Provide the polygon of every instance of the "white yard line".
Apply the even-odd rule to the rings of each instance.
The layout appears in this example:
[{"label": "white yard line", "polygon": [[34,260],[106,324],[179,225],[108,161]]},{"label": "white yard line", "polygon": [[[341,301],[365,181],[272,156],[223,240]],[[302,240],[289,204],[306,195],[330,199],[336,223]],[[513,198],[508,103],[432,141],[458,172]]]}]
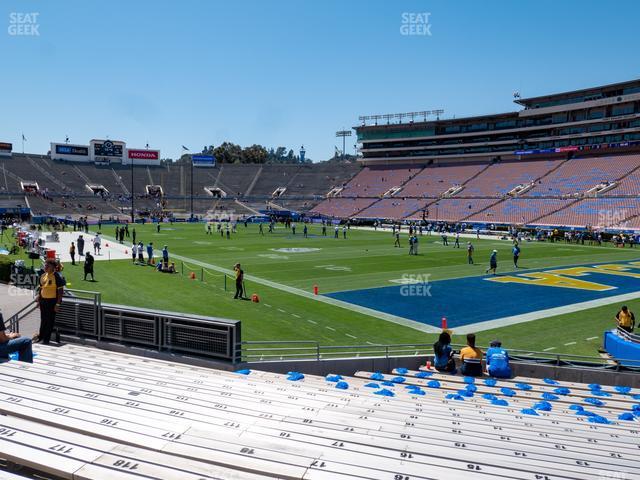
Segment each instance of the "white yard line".
[{"label": "white yard line", "polygon": [[[438,333],[441,329],[402,317],[390,314],[369,308],[321,295],[315,295],[311,292],[275,282],[251,275],[244,275],[246,281],[263,285],[312,300],[321,302],[380,319],[415,329],[427,333]],[[172,253],[172,258],[210,269],[230,275],[235,275],[232,270],[221,267],[181,255]]]},{"label": "white yard line", "polygon": [[585,340],[589,341],[598,339],[601,337],[595,336],[594,337],[590,337]]},{"label": "white yard line", "polygon": [[574,345],[578,342],[567,342],[569,343],[565,343],[564,346],[569,346]]},{"label": "white yard line", "polygon": [[337,330],[331,327],[327,326],[326,326],[326,328],[330,330],[335,332]]},{"label": "white yard line", "polygon": [[294,314],[292,313],[291,315],[297,318],[301,318],[302,317],[296,314]]},{"label": "white yard line", "polygon": [[356,339],[358,338],[350,334],[346,333],[345,335],[351,338]]},{"label": "white yard line", "polygon": [[634,299],[640,298],[640,292],[632,292],[630,293],[607,297],[553,308],[544,310],[540,310],[524,314],[511,316],[493,320],[485,321],[461,327],[455,329],[455,334],[465,334],[527,322],[553,316],[580,311],[610,304],[623,302]]},{"label": "white yard line", "polygon": [[308,319],[307,321],[310,323],[317,325],[317,322],[316,322],[312,320]]},{"label": "white yard line", "polygon": [[556,349],[556,347],[550,347],[543,349],[544,352],[549,351]]},{"label": "white yard line", "polygon": [[[640,298],[640,291],[624,294],[543,310],[476,323],[454,329],[457,334],[465,334],[532,321],[552,316],[575,312],[609,304]],[[440,328],[425,324],[409,319],[322,295],[315,295],[311,292],[251,275],[245,275],[246,280],[309,299],[317,301],[394,323],[427,333],[440,333]],[[232,276],[236,274],[231,270],[174,253],[170,253],[172,258],[190,263]],[[107,235],[102,238],[114,242]],[[119,248],[127,247],[124,245],[118,245]],[[263,305],[271,307],[268,303]],[[566,266],[557,268],[566,268]]]}]

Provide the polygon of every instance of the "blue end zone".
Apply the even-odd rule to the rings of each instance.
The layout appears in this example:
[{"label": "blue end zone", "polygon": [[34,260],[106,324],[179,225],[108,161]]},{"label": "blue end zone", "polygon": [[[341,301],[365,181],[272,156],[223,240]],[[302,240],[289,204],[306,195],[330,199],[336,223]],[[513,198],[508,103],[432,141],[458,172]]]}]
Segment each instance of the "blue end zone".
[{"label": "blue end zone", "polygon": [[[528,285],[516,283],[500,283],[488,280],[492,276],[474,277],[435,281],[428,284],[420,284],[384,287],[330,293],[326,296],[437,327],[441,326],[441,318],[446,317],[451,328],[578,303],[640,291],[640,278],[590,272],[580,276],[570,277],[577,280],[601,284],[612,288],[602,291],[555,287],[546,285]],[[640,265],[633,266],[625,263],[617,265],[629,267],[631,273],[640,274]],[[518,276],[532,271],[524,271],[501,276],[503,277]],[[552,270],[560,270],[564,267],[555,267],[535,272],[548,272]]]}]

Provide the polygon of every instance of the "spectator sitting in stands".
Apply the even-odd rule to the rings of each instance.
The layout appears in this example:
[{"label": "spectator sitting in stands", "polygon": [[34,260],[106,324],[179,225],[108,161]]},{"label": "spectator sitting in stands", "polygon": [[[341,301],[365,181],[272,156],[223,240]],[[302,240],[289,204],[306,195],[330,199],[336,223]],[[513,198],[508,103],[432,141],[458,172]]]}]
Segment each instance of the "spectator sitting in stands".
[{"label": "spectator sitting in stands", "polygon": [[0,312],[0,358],[8,359],[9,353],[18,352],[18,360],[30,363],[33,363],[32,342],[30,338],[22,336],[18,333],[6,333],[6,328],[4,322],[4,318]]},{"label": "spectator sitting in stands", "polygon": [[629,333],[632,333],[635,325],[635,318],[634,313],[630,311],[626,305],[621,307],[621,309],[616,315],[617,327]]},{"label": "spectator sitting in stands", "polygon": [[498,340],[493,340],[491,343],[489,348],[486,353],[486,359],[487,371],[490,376],[498,378],[510,378],[512,374],[509,362],[509,356],[507,351],[501,347],[501,342]]},{"label": "spectator sitting in stands", "polygon": [[467,334],[467,346],[461,349],[460,354],[460,358],[462,363],[461,368],[461,373],[466,376],[482,376],[482,365],[481,363],[483,354],[482,350],[475,346],[476,337],[474,333]]},{"label": "spectator sitting in stands", "polygon": [[457,372],[453,355],[453,351],[450,345],[451,341],[450,334],[446,331],[442,331],[437,342],[433,344],[434,354],[434,367],[437,371],[450,373],[455,375]]}]

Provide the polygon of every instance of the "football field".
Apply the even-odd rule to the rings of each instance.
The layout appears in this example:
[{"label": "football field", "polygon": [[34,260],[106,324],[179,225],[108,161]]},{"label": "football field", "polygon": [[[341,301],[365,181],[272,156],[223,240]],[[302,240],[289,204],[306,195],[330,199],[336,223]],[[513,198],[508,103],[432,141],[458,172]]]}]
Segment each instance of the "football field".
[{"label": "football field", "polygon": [[[82,281],[82,267],[65,264],[65,275],[74,289],[101,291],[105,302],[241,319],[244,340],[313,340],[325,345],[356,345],[407,343],[429,343],[435,340],[442,316],[447,318],[456,343],[463,343],[462,333],[477,331],[482,346],[498,336],[506,347],[588,355],[595,355],[604,330],[613,326],[613,316],[623,301],[633,309],[640,304],[640,255],[636,249],[559,243],[524,242],[518,269],[513,266],[510,240],[462,238],[457,249],[451,236],[447,247],[437,235],[419,237],[419,255],[409,255],[407,231],[401,235],[401,247],[395,247],[391,232],[350,229],[345,240],[341,229],[336,240],[331,229],[323,237],[320,226],[311,226],[306,239],[299,224],[295,235],[279,224],[274,233],[260,234],[256,224],[240,225],[228,239],[215,231],[208,236],[203,224],[163,224],[158,234],[155,225],[135,225],[138,241],[153,242],[157,259],[165,243],[179,273],[174,275],[160,273],[148,266],[133,265],[131,260],[96,261],[96,282]],[[243,266],[248,297],[256,292],[261,302],[234,300],[233,266],[238,261]],[[498,250],[498,276],[484,275],[492,249]],[[475,248],[473,265],[467,263],[466,241],[471,241]],[[114,226],[103,226],[103,233],[113,249]],[[130,239],[124,245],[130,251]]]}]

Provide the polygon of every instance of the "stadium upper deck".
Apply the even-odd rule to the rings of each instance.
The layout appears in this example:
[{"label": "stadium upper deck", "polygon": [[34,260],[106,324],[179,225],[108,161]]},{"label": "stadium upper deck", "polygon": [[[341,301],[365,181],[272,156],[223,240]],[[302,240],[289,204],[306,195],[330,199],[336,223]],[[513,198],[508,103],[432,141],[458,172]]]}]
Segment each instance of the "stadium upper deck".
[{"label": "stadium upper deck", "polygon": [[636,149],[640,146],[640,79],[592,88],[525,99],[516,97],[515,103],[523,107],[520,111],[482,116],[444,120],[376,125],[363,125],[355,127],[363,156],[363,163],[372,165],[390,162],[406,164],[431,162],[505,160],[515,159],[527,155],[543,154],[547,156],[575,151],[585,152],[590,150],[615,147],[617,151]]}]

